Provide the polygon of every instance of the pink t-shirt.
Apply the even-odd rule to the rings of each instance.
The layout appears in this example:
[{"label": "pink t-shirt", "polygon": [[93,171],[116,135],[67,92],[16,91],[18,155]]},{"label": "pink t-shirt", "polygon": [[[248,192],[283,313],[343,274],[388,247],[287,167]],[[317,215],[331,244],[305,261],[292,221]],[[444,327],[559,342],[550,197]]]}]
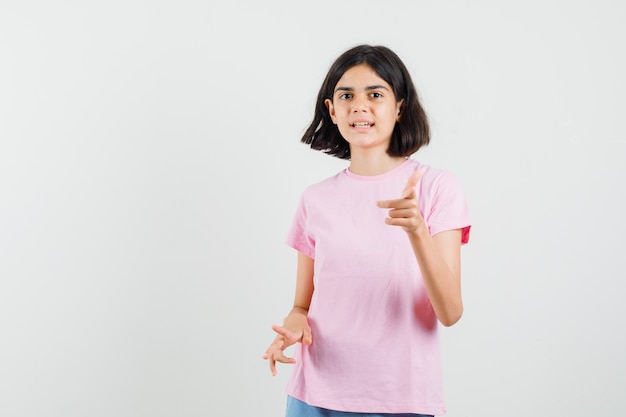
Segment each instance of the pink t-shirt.
[{"label": "pink t-shirt", "polygon": [[385,224],[386,209],[377,208],[376,201],[399,198],[410,175],[419,167],[426,170],[417,186],[420,209],[432,235],[446,230],[463,229],[463,243],[468,242],[470,223],[465,196],[457,178],[448,172],[423,165],[411,158],[387,173],[376,176],[359,176],[346,169],[334,176],[305,188],[286,241],[290,246],[314,259],[314,290],[308,315],[314,342],[309,346],[296,344],[294,354],[296,361],[287,385],[287,394],[311,405],[340,411],[361,412],[445,414],[443,394],[438,323],[425,290],[420,270],[407,236],[402,228]]}]

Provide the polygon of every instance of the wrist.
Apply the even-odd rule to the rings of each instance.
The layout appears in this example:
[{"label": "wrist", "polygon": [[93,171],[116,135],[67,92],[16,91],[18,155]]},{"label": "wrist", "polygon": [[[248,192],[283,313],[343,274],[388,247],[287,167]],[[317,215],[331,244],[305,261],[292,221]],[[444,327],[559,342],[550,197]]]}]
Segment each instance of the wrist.
[{"label": "wrist", "polygon": [[428,228],[424,222],[421,222],[413,228],[411,229],[405,229],[406,233],[412,238],[416,238],[421,239],[427,236],[430,237],[430,233],[428,229]]},{"label": "wrist", "polygon": [[298,306],[294,306],[290,312],[289,312],[288,316],[295,315],[302,315],[307,316],[308,314],[308,309]]}]

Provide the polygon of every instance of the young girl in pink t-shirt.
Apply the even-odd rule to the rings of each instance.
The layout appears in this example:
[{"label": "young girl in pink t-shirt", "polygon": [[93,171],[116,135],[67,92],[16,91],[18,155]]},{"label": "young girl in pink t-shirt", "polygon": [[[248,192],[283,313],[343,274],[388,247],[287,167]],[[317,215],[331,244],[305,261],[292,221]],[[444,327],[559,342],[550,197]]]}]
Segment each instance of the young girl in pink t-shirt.
[{"label": "young girl in pink t-shirt", "polygon": [[[271,326],[278,335],[262,357],[268,360],[272,374],[276,375],[276,362],[294,364],[287,388],[287,417],[318,416],[397,416],[440,415],[445,413],[438,329],[440,325],[451,326],[459,320],[463,310],[460,280],[460,247],[469,240],[470,221],[464,193],[456,177],[449,172],[422,164],[409,157],[430,141],[428,121],[409,73],[400,58],[386,46],[359,45],[346,51],[333,63],[319,92],[313,120],[301,140],[312,148],[349,161],[349,166],[335,175],[308,187],[303,192],[286,241],[298,252],[296,287],[294,305],[281,326]],[[285,357],[284,349],[295,344],[294,358]]]}]

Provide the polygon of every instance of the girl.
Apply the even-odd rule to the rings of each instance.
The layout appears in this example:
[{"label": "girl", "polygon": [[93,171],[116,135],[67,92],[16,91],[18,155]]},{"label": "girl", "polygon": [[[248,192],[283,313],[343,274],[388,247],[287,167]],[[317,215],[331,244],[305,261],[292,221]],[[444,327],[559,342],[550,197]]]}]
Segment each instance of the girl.
[{"label": "girl", "polygon": [[[427,166],[409,157],[429,141],[429,125],[414,85],[404,64],[394,52],[383,46],[360,45],[345,52],[332,64],[319,92],[313,120],[301,140],[312,148],[349,161],[347,169],[304,190],[286,241],[298,252],[297,274],[294,303],[282,326],[271,326],[277,335],[263,357],[268,360],[272,374],[276,375],[276,362],[294,364],[287,386],[287,417],[318,416],[397,416],[436,415],[445,413],[438,332],[440,324],[450,326],[458,321],[463,311],[460,280],[460,248],[469,238],[470,222],[464,194],[456,177],[446,171]],[[284,355],[284,349],[296,343],[293,359]]]}]

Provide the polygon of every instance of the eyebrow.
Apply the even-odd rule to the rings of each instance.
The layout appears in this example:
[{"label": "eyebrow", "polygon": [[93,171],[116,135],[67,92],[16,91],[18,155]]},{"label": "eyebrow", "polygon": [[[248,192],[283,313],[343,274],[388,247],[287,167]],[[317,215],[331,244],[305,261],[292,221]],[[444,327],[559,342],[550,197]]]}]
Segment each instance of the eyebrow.
[{"label": "eyebrow", "polygon": [[[373,85],[371,86],[367,86],[365,89],[366,91],[379,89],[383,89],[388,91],[388,88],[382,85]],[[340,91],[346,91],[350,92],[355,90],[351,87],[341,87],[341,86],[336,88],[334,92],[336,93]]]}]

